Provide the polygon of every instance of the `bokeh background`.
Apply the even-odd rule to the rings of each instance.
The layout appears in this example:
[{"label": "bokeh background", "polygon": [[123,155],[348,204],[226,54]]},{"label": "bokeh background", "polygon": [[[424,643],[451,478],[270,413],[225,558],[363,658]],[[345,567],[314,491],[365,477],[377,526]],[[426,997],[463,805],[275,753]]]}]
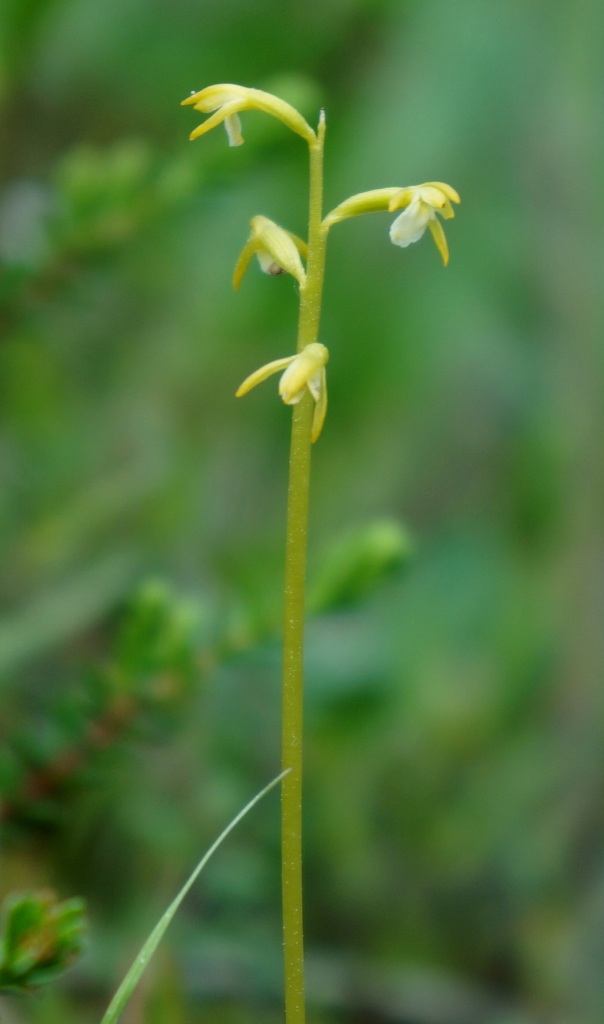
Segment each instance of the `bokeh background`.
[{"label": "bokeh background", "polygon": [[[90,936],[86,954],[66,978],[36,997],[5,997],[1,1013],[8,1024],[97,1022],[130,959],[204,849],[237,809],[277,772],[280,587],[289,417],[269,384],[237,403],[234,388],[257,365],[293,351],[296,305],[293,281],[250,271],[237,295],[229,280],[251,216],[261,212],[304,234],[307,172],[304,143],[260,113],[244,116],[245,147],[229,150],[222,129],[189,144],[198,116],[178,103],[191,90],[225,80],[266,88],[296,103],[313,123],[322,104],[328,119],[326,208],[363,189],[435,179],[452,182],[464,201],[447,229],[452,258],[445,271],[429,238],[403,251],[389,245],[387,214],[345,222],[330,237],[322,339],[331,348],[329,420],[314,456],[307,675],[306,916],[310,1021],[411,1024],[597,1024],[604,1018],[603,428],[602,235],[604,7],[595,0],[567,4],[428,0],[310,0],[296,4],[234,0],[2,0],[2,119],[0,437],[3,620],[0,629],[1,894],[44,886],[89,902]],[[125,1019],[150,1024],[232,1024],[282,1020],[277,797],[273,792],[232,835],[191,894]]]}]

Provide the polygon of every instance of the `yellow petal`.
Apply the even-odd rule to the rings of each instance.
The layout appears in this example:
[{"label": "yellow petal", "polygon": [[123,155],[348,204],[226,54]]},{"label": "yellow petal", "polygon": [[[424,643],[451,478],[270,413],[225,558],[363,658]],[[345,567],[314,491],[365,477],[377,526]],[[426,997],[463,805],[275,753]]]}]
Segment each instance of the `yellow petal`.
[{"label": "yellow petal", "polygon": [[428,184],[424,184],[416,187],[415,191],[422,201],[432,208],[440,212],[445,205],[451,206],[447,197],[440,188]]},{"label": "yellow petal", "polygon": [[288,230],[287,233],[294,243],[298,251],[304,260],[307,260],[308,256],[308,246],[306,242],[298,236]]},{"label": "yellow petal", "polygon": [[194,92],[183,101],[181,105],[193,105],[202,112],[207,113],[216,110],[220,107],[235,100],[240,100],[245,99],[248,91],[245,87],[227,83],[209,86],[200,91]]},{"label": "yellow petal", "polygon": [[457,192],[451,186],[441,182],[427,182],[419,185],[399,189],[390,202],[389,207],[391,211],[406,207],[415,196],[419,196],[422,200],[435,209],[439,210],[446,219],[453,217],[454,213],[451,206],[451,201],[458,203],[461,201]]},{"label": "yellow petal", "polygon": [[449,200],[458,204],[461,203],[460,196],[454,188],[446,183],[440,182],[428,182],[424,185],[436,188],[443,192]]},{"label": "yellow petal", "polygon": [[327,410],[327,391],[326,372],[324,366],[321,371],[321,378],[318,398],[315,405],[311,430],[311,439],[312,443],[316,442],[321,433],[325,421]]},{"label": "yellow petal", "polygon": [[241,397],[247,393],[253,388],[265,380],[272,375],[288,367],[298,356],[285,357],[287,358],[275,360],[266,364],[247,377],[238,388],[236,392],[236,397]]},{"label": "yellow petal", "polygon": [[432,219],[428,222],[428,226],[437,247],[442,257],[444,266],[447,266],[449,259],[449,252],[445,234],[442,225],[436,216],[433,215]]},{"label": "yellow petal", "polygon": [[193,140],[208,132],[228,118],[236,114],[245,107],[245,103],[241,100],[236,100],[221,107],[209,118],[190,133],[189,139]]},{"label": "yellow petal", "polygon": [[299,401],[311,378],[315,376],[320,369],[325,366],[329,356],[327,348],[320,343],[311,343],[298,353],[282,377],[279,384],[279,393],[285,404],[294,404]]},{"label": "yellow petal", "polygon": [[455,212],[449,200],[446,198],[444,204],[439,211],[440,215],[445,219],[449,219],[454,218]]},{"label": "yellow petal", "polygon": [[233,274],[232,284],[235,290],[239,289],[242,279],[246,271],[250,261],[257,250],[258,246],[257,241],[254,237],[250,237],[244,246],[238,258]]}]

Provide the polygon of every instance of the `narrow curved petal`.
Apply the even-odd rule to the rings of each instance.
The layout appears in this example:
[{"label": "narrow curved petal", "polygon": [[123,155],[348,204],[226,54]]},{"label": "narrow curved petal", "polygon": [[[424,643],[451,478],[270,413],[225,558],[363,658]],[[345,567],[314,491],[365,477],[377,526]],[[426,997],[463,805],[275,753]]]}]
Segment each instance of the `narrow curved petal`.
[{"label": "narrow curved petal", "polygon": [[316,442],[321,433],[325,421],[327,410],[327,384],[325,367],[322,367],[320,374],[320,379],[317,399],[315,405],[311,430],[311,439],[312,443]]},{"label": "narrow curved petal", "polygon": [[307,261],[308,255],[308,247],[307,243],[303,239],[288,230],[287,233],[294,243],[298,251],[303,259]]},{"label": "narrow curved petal", "polygon": [[232,283],[235,290],[239,289],[241,282],[246,271],[253,256],[256,252],[258,247],[257,241],[254,237],[250,237],[244,246],[239,256],[234,269]]},{"label": "narrow curved petal", "polygon": [[429,229],[443,261],[443,265],[447,266],[449,259],[449,253],[448,246],[444,230],[440,222],[437,217],[433,217],[428,224]]},{"label": "narrow curved petal", "polygon": [[322,366],[307,379],[307,387],[314,401],[318,402],[320,398],[324,367]]},{"label": "narrow curved petal", "polygon": [[439,211],[440,215],[445,219],[451,219],[455,217],[455,212],[449,200],[447,198],[444,204]]},{"label": "narrow curved petal", "polygon": [[247,377],[239,387],[235,393],[236,397],[241,397],[247,393],[253,388],[271,376],[290,366],[290,365],[298,356],[292,356],[272,361],[266,364]]},{"label": "narrow curved petal", "polygon": [[220,107],[215,113],[190,133],[189,138],[191,141],[210,131],[229,117],[236,114],[246,106],[245,101],[241,100],[237,100]]}]

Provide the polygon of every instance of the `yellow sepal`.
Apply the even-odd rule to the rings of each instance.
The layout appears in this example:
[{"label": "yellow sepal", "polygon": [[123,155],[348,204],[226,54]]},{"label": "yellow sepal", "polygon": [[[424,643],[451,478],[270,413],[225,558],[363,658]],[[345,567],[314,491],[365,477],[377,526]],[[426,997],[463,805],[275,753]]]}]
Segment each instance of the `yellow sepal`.
[{"label": "yellow sepal", "polygon": [[323,226],[328,229],[334,224],[348,218],[374,212],[387,211],[390,207],[390,202],[402,190],[398,187],[392,187],[366,191],[352,196],[344,201],[327,214],[323,221]]},{"label": "yellow sepal", "polygon": [[299,253],[306,255],[306,243],[264,216],[258,215],[251,219],[251,233],[236,263],[233,278],[233,286],[237,290],[253,255],[257,254],[263,270],[268,273],[277,273],[286,272],[292,275],[302,287],[307,279]]},{"label": "yellow sepal", "polygon": [[[270,93],[234,84],[225,83],[210,86],[191,95],[182,101],[182,105],[191,105],[202,113],[212,113],[211,117],[191,133],[190,138],[195,139],[209,131],[226,119],[244,110],[255,109],[270,114],[281,121],[310,144],[317,142],[315,133],[302,116],[294,107]],[[229,132],[230,145],[239,145],[243,140],[239,129]]]},{"label": "yellow sepal", "polygon": [[297,357],[293,356],[275,360],[266,364],[251,374],[244,380],[235,393],[235,397],[241,397],[248,393],[253,388],[274,374],[288,367]]},{"label": "yellow sepal", "polygon": [[440,221],[435,217],[428,222],[428,226],[443,261],[443,265],[447,267],[449,260],[449,254],[448,245],[443,227]]},{"label": "yellow sepal", "polygon": [[321,377],[318,397],[315,403],[311,432],[311,442],[315,443],[321,432],[325,421],[327,410],[327,385],[325,368],[323,367],[321,371]]}]

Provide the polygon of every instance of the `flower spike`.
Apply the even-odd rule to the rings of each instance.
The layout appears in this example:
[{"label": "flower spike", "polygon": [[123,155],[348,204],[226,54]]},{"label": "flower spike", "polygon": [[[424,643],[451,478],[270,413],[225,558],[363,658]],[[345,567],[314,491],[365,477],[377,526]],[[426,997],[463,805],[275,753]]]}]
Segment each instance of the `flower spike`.
[{"label": "flower spike", "polygon": [[306,281],[306,275],[301,259],[301,255],[306,259],[307,247],[305,242],[264,216],[259,215],[254,217],[250,223],[251,233],[237,261],[233,276],[233,286],[237,290],[252,257],[256,255],[263,272],[272,275],[276,275],[286,272],[291,274],[302,287]]},{"label": "flower spike", "polygon": [[233,84],[217,84],[193,93],[183,101],[181,105],[193,105],[195,109],[212,115],[190,134],[190,139],[194,140],[224,122],[230,146],[237,146],[243,144],[239,111],[254,109],[263,111],[279,119],[311,145],[317,141],[315,133],[302,116],[294,107],[277,97],[267,92]]},{"label": "flower spike", "polygon": [[279,385],[279,394],[285,404],[292,405],[299,403],[307,388],[315,403],[311,434],[313,444],[319,437],[325,420],[327,409],[327,388],[325,367],[329,357],[328,349],[320,343],[311,343],[295,355],[270,362],[260,368],[245,379],[236,392],[236,397],[241,397],[272,375],[284,370]]}]

